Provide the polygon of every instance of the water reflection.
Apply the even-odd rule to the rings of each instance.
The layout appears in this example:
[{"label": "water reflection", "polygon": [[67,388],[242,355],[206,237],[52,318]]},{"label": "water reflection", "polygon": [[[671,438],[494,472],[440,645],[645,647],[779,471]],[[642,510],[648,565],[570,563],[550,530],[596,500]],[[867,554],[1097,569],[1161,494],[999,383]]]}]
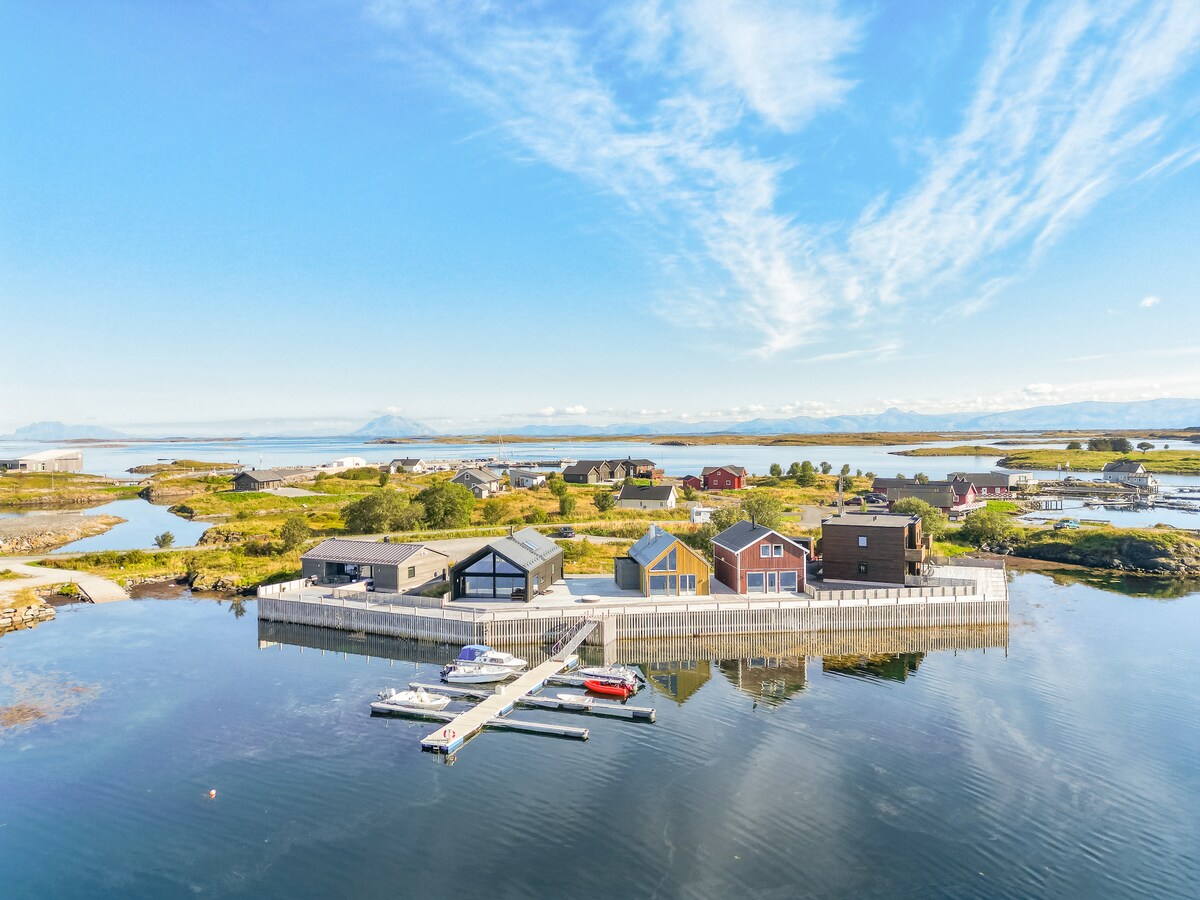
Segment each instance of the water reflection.
[{"label": "water reflection", "polygon": [[[581,657],[586,664],[617,663],[641,668],[651,690],[683,706],[719,672],[729,684],[758,703],[778,707],[807,689],[811,672],[904,681],[930,652],[1000,649],[1007,652],[1010,632],[1007,624],[960,628],[900,629],[866,631],[858,633],[760,634],[622,641],[607,658],[598,647],[581,647]],[[259,649],[298,647],[338,654],[442,666],[457,655],[459,647],[454,645],[258,620]],[[547,659],[547,646],[504,644],[503,648],[537,664]]]},{"label": "water reflection", "polygon": [[1040,574],[1048,575],[1059,586],[1080,584],[1132,597],[1156,599],[1177,599],[1200,592],[1200,579],[1126,574],[1105,570],[1073,569],[1051,569],[1039,569]]},{"label": "water reflection", "polygon": [[835,674],[856,677],[889,680],[903,682],[916,671],[921,662],[925,657],[925,653],[903,653],[891,655],[881,654],[829,657],[822,661],[823,671]]}]

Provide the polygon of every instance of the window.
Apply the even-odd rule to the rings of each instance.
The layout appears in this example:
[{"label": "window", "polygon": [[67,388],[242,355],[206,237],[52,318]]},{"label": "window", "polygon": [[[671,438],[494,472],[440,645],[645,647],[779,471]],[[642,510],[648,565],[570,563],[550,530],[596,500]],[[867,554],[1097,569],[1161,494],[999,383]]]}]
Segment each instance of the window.
[{"label": "window", "polygon": [[797,591],[798,585],[798,577],[796,572],[782,572],[780,575],[780,591],[793,592]]},{"label": "window", "polygon": [[681,594],[696,594],[696,575],[681,575],[679,578],[679,590]]},{"label": "window", "polygon": [[732,486],[732,482],[733,483],[730,479],[726,479],[725,484],[727,487]]},{"label": "window", "polygon": [[774,544],[772,547],[772,553],[773,557],[782,557],[784,548],[782,544]]},{"label": "window", "polygon": [[407,569],[407,578],[411,579],[416,577],[416,566],[409,566]]},{"label": "window", "polygon": [[656,563],[652,567],[652,571],[674,571],[677,567],[677,550],[673,548]]},{"label": "window", "polygon": [[664,575],[651,575],[649,578],[649,587],[651,595],[659,595],[666,594],[668,589],[668,578]]},{"label": "window", "polygon": [[868,563],[864,562],[860,562],[858,565],[858,574],[863,575],[868,574]]},{"label": "window", "polygon": [[747,573],[747,593],[761,593],[765,592],[765,586],[764,573],[760,572]]},{"label": "window", "polygon": [[760,557],[765,558],[769,558],[771,554],[771,549],[770,545],[764,543],[760,545]]},{"label": "window", "polygon": [[858,538],[858,547],[868,547],[868,541],[867,536],[861,534]]}]

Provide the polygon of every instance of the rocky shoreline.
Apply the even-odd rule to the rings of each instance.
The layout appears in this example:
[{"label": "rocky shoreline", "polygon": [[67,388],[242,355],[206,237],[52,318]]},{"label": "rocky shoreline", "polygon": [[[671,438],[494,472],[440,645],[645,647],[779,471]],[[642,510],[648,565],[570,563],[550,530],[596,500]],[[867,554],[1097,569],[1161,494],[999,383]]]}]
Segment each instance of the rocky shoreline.
[{"label": "rocky shoreline", "polygon": [[127,520],[120,517],[109,515],[89,515],[59,512],[60,513],[34,514],[12,518],[0,519],[0,554],[13,556],[30,555],[49,552],[72,542],[103,533]]},{"label": "rocky shoreline", "polygon": [[57,616],[54,608],[42,602],[18,608],[9,606],[0,608],[0,634],[10,631],[31,627],[44,621],[53,619]]}]

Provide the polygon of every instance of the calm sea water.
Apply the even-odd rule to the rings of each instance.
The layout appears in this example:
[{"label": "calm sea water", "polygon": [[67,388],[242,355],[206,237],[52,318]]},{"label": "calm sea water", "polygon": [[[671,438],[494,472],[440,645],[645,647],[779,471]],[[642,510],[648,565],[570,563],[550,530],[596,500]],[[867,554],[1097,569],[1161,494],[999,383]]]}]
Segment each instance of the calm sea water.
[{"label": "calm sea water", "polygon": [[[377,465],[397,457],[474,458],[502,455],[511,461],[557,459],[647,457],[656,461],[668,475],[677,476],[698,472],[703,465],[742,464],[752,472],[765,475],[773,462],[786,468],[794,461],[829,462],[836,470],[846,463],[853,470],[871,471],[883,475],[927,473],[931,478],[941,478],[951,471],[988,471],[1014,446],[998,446],[994,455],[954,457],[897,457],[892,451],[924,447],[961,445],[965,439],[895,446],[803,446],[709,445],[678,447],[628,441],[604,442],[546,442],[498,445],[494,443],[451,444],[431,443],[380,445],[344,438],[258,438],[235,441],[201,441],[122,443],[83,445],[85,471],[119,478],[134,466],[175,459],[238,463],[255,467],[317,464],[353,454]],[[0,442],[0,454],[27,452],[47,445],[16,442]],[[1162,476],[1165,483],[1200,483],[1197,476]],[[1055,473],[1046,472],[1038,477],[1054,477]],[[1030,444],[1042,448],[1055,445]]]},{"label": "calm sea water", "polygon": [[[49,703],[55,718],[0,733],[0,884],[10,897],[534,897],[691,898],[837,896],[929,897],[1098,896],[1191,897],[1200,876],[1200,765],[1200,707],[1194,687],[1194,648],[1200,636],[1200,594],[1168,602],[1134,598],[1024,574],[1013,581],[1013,627],[984,649],[789,662],[770,671],[763,660],[647,660],[653,684],[636,701],[657,706],[658,724],[572,718],[545,710],[520,716],[587,724],[593,736],[586,744],[518,734],[487,733],[465,747],[452,767],[417,748],[428,725],[369,717],[366,704],[379,688],[433,675],[440,649],[425,647],[399,660],[260,642],[252,601],[238,608],[208,600],[139,601],[64,610],[56,622],[0,638],[0,703]],[[310,631],[299,643],[322,644]]]}]

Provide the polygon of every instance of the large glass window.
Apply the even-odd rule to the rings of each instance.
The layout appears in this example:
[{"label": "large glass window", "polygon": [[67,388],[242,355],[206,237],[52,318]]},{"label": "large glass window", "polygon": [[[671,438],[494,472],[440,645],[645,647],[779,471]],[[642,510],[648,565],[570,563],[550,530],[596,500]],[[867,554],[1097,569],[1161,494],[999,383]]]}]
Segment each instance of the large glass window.
[{"label": "large glass window", "polygon": [[696,575],[681,575],[679,583],[680,594],[696,594]]},{"label": "large glass window", "polygon": [[664,575],[651,575],[649,579],[650,595],[665,595],[668,591],[668,578]]},{"label": "large glass window", "polygon": [[674,571],[677,567],[677,550],[673,548],[656,563],[652,567],[652,571]]},{"label": "large glass window", "polygon": [[780,575],[780,590],[787,592],[795,592],[798,588],[798,577],[797,572],[782,572]]},{"label": "large glass window", "polygon": [[760,593],[765,592],[765,584],[764,573],[760,572],[747,573],[747,589],[749,593]]}]

